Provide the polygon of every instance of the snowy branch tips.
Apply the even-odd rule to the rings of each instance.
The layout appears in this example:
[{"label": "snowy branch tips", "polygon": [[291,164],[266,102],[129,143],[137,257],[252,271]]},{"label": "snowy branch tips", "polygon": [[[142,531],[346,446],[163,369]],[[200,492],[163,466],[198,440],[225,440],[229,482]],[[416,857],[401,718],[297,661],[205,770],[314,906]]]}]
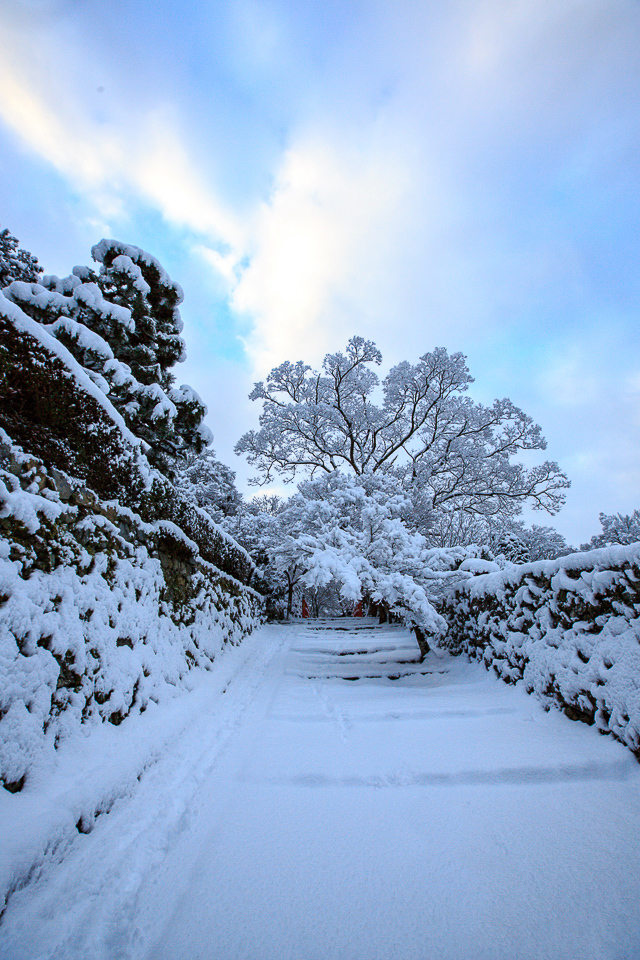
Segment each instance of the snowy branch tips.
[{"label": "snowy branch tips", "polygon": [[496,400],[491,407],[477,404],[464,394],[472,380],[463,353],[448,354],[444,347],[424,354],[414,366],[405,360],[392,369],[382,382],[382,405],[373,402],[381,382],[371,365],[380,365],[383,357],[374,343],[357,336],[350,339],[345,353],[327,354],[320,373],[302,362],[285,362],[271,371],[265,383],[256,383],[249,398],[264,401],[259,430],[246,433],[234,448],[262,473],[256,483],[271,483],[276,473],[289,482],[298,474],[312,477],[323,471],[329,473],[341,468],[359,475],[378,472],[395,475],[402,484],[419,488],[426,510],[459,509],[485,516],[518,514],[525,502],[554,514],[562,506],[569,481],[556,463],[547,461],[530,469],[510,459],[522,450],[546,449],[539,426],[508,399]]}]

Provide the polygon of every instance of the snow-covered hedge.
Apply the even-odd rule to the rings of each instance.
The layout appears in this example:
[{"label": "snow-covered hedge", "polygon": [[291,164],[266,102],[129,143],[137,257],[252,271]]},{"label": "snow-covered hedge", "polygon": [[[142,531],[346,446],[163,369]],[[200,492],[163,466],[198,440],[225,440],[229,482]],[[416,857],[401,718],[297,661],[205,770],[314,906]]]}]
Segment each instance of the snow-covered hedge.
[{"label": "snow-covered hedge", "polygon": [[7,789],[18,791],[63,737],[83,723],[107,720],[117,725],[132,711],[143,711],[151,698],[157,700],[188,683],[188,672],[194,666],[207,668],[227,642],[235,643],[255,625],[262,601],[258,594],[203,559],[196,544],[171,522],[146,523],[125,506],[102,500],[74,479],[9,445],[5,434],[0,449],[5,469],[0,469],[0,780]]},{"label": "snow-covered hedge", "polygon": [[449,623],[449,633],[443,643],[455,654],[465,653],[472,659],[482,661],[508,683],[523,680],[528,691],[537,694],[545,703],[559,707],[572,719],[585,721],[626,744],[640,760],[640,543],[568,555],[554,560],[514,566],[501,572],[477,576],[456,585],[443,602],[442,611]]}]

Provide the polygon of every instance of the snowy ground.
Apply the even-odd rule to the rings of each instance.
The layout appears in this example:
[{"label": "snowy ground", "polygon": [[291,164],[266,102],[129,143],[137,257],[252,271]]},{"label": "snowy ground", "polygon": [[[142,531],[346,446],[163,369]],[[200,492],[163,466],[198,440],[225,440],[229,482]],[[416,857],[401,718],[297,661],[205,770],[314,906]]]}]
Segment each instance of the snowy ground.
[{"label": "snowy ground", "polygon": [[0,798],[0,881],[6,887],[33,867],[30,880],[11,894],[0,931],[2,960],[199,960],[535,960],[620,960],[640,957],[640,767],[623,746],[555,712],[546,714],[534,698],[493,678],[479,665],[432,653],[423,664],[409,662],[418,652],[411,635],[400,627],[376,628],[366,622],[337,621],[338,630],[312,622],[266,627],[226,654],[192,691],[121,725],[93,731],[60,754],[58,772],[46,783]]}]

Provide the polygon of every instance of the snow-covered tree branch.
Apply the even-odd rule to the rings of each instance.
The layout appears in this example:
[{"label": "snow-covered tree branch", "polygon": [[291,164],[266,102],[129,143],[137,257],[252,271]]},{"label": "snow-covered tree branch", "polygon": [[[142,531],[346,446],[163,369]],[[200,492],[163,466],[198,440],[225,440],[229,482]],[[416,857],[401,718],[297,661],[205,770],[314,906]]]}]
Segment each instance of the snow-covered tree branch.
[{"label": "snow-covered tree branch", "polygon": [[256,384],[250,398],[263,401],[259,430],[246,433],[235,446],[261,474],[255,482],[266,484],[279,475],[289,482],[299,475],[311,477],[341,469],[359,476],[370,473],[393,475],[399,486],[418,492],[431,511],[452,510],[485,516],[515,516],[525,503],[554,514],[561,507],[569,481],[555,462],[546,461],[529,469],[513,459],[520,451],[545,450],[546,443],[537,424],[508,399],[496,400],[491,407],[476,403],[465,394],[472,380],[461,352],[450,355],[442,347],[423,355],[417,363],[401,362],[381,382],[372,366],[381,364],[381,355],[374,343],[353,336],[345,352],[326,355],[321,373],[302,363],[285,362],[271,371],[266,381]]},{"label": "snow-covered tree branch", "polygon": [[602,529],[601,533],[592,537],[589,543],[582,546],[583,551],[615,544],[625,545],[640,541],[640,511],[636,509],[631,515],[614,514],[610,515],[600,513],[599,518]]}]

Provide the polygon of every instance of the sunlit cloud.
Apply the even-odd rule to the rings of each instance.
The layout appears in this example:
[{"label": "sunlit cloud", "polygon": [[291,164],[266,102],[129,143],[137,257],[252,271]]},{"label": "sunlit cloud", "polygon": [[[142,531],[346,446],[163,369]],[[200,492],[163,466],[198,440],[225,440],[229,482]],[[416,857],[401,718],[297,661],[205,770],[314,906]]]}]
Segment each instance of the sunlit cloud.
[{"label": "sunlit cloud", "polygon": [[235,288],[238,278],[239,263],[237,253],[230,253],[224,254],[217,250],[202,244],[198,244],[193,247],[193,252],[202,257],[209,266],[226,281],[228,291],[230,291]]},{"label": "sunlit cloud", "polygon": [[[35,70],[28,45],[17,42],[8,34],[0,44],[0,117],[20,141],[53,166],[100,216],[107,219],[122,215],[127,201],[132,195],[159,210],[169,223],[215,237],[235,249],[243,246],[242,231],[237,219],[218,199],[186,146],[174,108],[167,104],[139,111],[136,104],[118,103],[118,120],[95,119],[72,86],[65,86],[61,78],[51,85],[42,64]],[[53,55],[44,49],[41,58]]]},{"label": "sunlit cloud", "polygon": [[404,199],[409,184],[408,171],[393,153],[367,154],[338,150],[326,142],[310,142],[297,146],[285,155],[271,199],[260,207],[251,240],[251,258],[235,289],[232,301],[236,309],[254,317],[254,330],[247,348],[262,372],[274,363],[292,356],[316,357],[356,331],[343,329],[343,319],[335,309],[337,300],[352,297],[362,275],[368,275],[371,258],[378,259],[386,244],[400,202]]},{"label": "sunlit cloud", "polygon": [[[574,482],[565,516],[578,524],[581,509],[632,509],[640,463],[635,341],[629,322],[637,301],[639,139],[640,7],[624,0],[474,0],[468,3],[333,5],[221,0],[213,23],[210,5],[195,0],[191,20],[123,0],[117,15],[131,14],[124,39],[118,36],[104,7],[58,0],[6,0],[0,15],[0,121],[19,151],[56,170],[60,201],[98,238],[114,230],[135,242],[169,238],[197,291],[184,302],[199,304],[186,366],[212,411],[211,424],[224,449],[257,417],[257,406],[242,402],[252,382],[286,359],[318,363],[356,332],[377,341],[388,364],[440,346],[468,352],[479,398],[510,395],[541,423],[550,443],[548,454],[568,469]],[[222,380],[215,373],[222,326],[226,344],[242,342]]]},{"label": "sunlit cloud", "polygon": [[96,129],[89,131],[78,128],[78,122],[72,122],[72,116],[63,117],[53,94],[48,102],[44,91],[37,88],[36,82],[29,80],[28,72],[20,67],[8,49],[9,43],[5,40],[4,49],[0,49],[0,115],[7,126],[30,148],[53,165],[61,173],[75,176],[86,187],[94,187],[104,182],[106,171],[111,169],[119,151],[117,142],[112,135]]}]

